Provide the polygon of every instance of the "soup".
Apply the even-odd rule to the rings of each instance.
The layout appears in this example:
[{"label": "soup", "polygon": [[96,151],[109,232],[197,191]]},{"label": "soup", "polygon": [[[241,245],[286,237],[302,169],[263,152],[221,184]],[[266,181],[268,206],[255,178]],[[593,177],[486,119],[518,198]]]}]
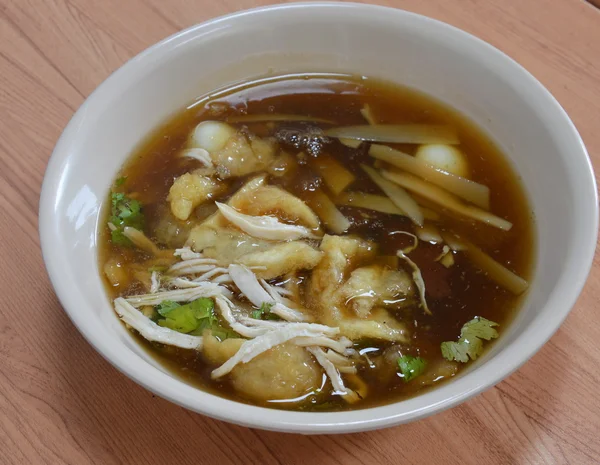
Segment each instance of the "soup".
[{"label": "soup", "polygon": [[356,409],[402,400],[448,381],[481,355],[507,327],[527,288],[532,258],[532,214],[518,178],[503,155],[479,129],[456,112],[422,94],[385,82],[345,75],[293,75],[259,80],[199,99],[150,136],[123,167],[110,191],[100,237],[100,264],[115,311],[140,342],[173,373],[199,388],[230,399],[274,408],[316,411]]}]

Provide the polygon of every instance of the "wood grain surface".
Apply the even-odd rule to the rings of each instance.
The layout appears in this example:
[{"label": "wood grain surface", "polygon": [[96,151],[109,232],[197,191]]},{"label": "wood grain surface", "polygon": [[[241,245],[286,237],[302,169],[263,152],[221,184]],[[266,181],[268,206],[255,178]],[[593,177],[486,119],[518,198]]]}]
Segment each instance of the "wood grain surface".
[{"label": "wood grain surface", "polygon": [[[40,253],[37,226],[38,197],[45,167],[59,134],[85,97],[115,69],[143,49],[180,29],[220,14],[271,3],[267,0],[0,0],[0,464],[15,464],[305,464],[577,464],[600,464],[600,263],[597,253],[591,275],[580,300],[560,330],[532,360],[503,383],[457,408],[419,422],[377,432],[339,436],[308,437],[264,432],[233,426],[194,414],[152,395],[115,370],[84,341],[61,308],[47,278]],[[600,163],[600,11],[582,0],[382,0],[382,4],[415,11],[447,22],[472,33],[498,47],[530,70],[557,98],[577,125],[595,163]]]}]

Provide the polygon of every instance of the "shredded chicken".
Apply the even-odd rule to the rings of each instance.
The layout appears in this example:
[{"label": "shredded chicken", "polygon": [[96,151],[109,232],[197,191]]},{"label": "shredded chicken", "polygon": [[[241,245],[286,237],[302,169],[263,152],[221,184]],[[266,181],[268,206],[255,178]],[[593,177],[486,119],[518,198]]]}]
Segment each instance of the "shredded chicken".
[{"label": "shredded chicken", "polygon": [[340,373],[351,374],[357,374],[357,369],[353,361],[346,357],[332,350],[328,350],[325,355],[334,365]]},{"label": "shredded chicken", "polygon": [[182,248],[176,249],[173,255],[180,258],[185,261],[186,260],[197,259],[202,258],[202,254],[192,251],[190,247],[184,247]]},{"label": "shredded chicken", "polygon": [[246,298],[254,305],[259,308],[266,303],[272,305],[271,312],[288,321],[305,321],[309,318],[298,310],[290,308],[272,297],[261,285],[253,272],[246,267],[239,265],[230,265],[228,269],[230,276],[235,284]]},{"label": "shredded chicken", "polygon": [[203,341],[202,337],[183,334],[173,330],[159,326],[135,308],[123,298],[117,298],[114,302],[115,311],[123,321],[137,331],[141,336],[150,341],[180,347],[186,349],[201,349]]},{"label": "shredded chicken", "polygon": [[341,395],[349,404],[361,400],[355,392],[345,386],[339,372],[335,366],[327,357],[325,353],[321,348],[315,347],[310,347],[306,349],[315,357],[317,361],[323,368],[329,378],[334,389],[334,394]]},{"label": "shredded chicken", "polygon": [[304,201],[290,193],[276,186],[262,186],[253,191],[250,195],[238,201],[235,208],[246,214],[254,216],[271,215],[295,224],[301,224],[311,229],[315,230],[319,228],[320,222],[318,217]]},{"label": "shredded chicken", "polygon": [[228,323],[232,330],[245,337],[252,338],[262,335],[269,331],[269,328],[261,327],[249,327],[237,321],[233,313],[233,304],[225,298],[221,297],[217,297],[215,300],[216,305],[223,319]]},{"label": "shredded chicken", "polygon": [[319,337],[300,337],[293,339],[293,343],[299,346],[306,347],[316,346],[325,347],[329,348],[336,352],[340,353],[344,353],[353,343],[346,338],[340,338],[340,340],[336,340],[325,336]]},{"label": "shredded chicken", "polygon": [[155,293],[130,296],[125,300],[135,307],[139,307],[145,305],[157,305],[166,300],[177,302],[188,302],[203,297],[214,297],[222,295],[230,292],[218,284],[207,282],[197,283],[197,286],[189,288],[179,289],[166,291],[162,291]]},{"label": "shredded chicken", "polygon": [[222,215],[233,224],[244,232],[254,237],[261,239],[277,241],[287,241],[305,238],[317,238],[317,236],[304,226],[292,225],[280,222],[276,217],[268,216],[254,216],[246,215],[223,203],[215,202]]},{"label": "shredded chicken", "polygon": [[172,256],[172,251],[168,250],[162,250],[157,247],[143,232],[135,228],[131,227],[124,227],[123,234],[137,247],[157,257],[161,257]]},{"label": "shredded chicken", "polygon": [[396,254],[402,259],[410,266],[413,271],[412,276],[419,293],[421,305],[426,314],[430,315],[432,314],[427,304],[425,293],[426,291],[425,284],[423,279],[419,268],[414,261],[411,260],[403,251],[399,250]]},{"label": "shredded chicken", "polygon": [[212,371],[211,376],[213,379],[217,379],[229,373],[234,367],[240,363],[246,363],[275,346],[282,344],[292,339],[299,337],[316,337],[324,335],[319,332],[301,328],[291,325],[286,325],[282,327],[266,333],[253,339],[244,342],[237,353],[225,363],[216,369]]},{"label": "shredded chicken", "polygon": [[151,284],[150,291],[151,293],[155,293],[159,291],[160,287],[160,277],[158,273],[159,272],[153,271],[151,275]]},{"label": "shredded chicken", "polygon": [[216,267],[194,279],[193,281],[198,282],[207,281],[216,276],[224,273],[227,274],[227,269],[225,268],[220,267]]},{"label": "shredded chicken", "polygon": [[[323,335],[330,337],[335,336],[340,332],[339,328],[313,323],[291,322],[254,319],[246,316],[240,315],[239,320],[242,323],[249,326],[254,326],[264,328],[271,330],[279,329],[285,327],[292,327],[298,329],[302,329],[320,333]],[[345,339],[340,338],[341,341],[345,344]]]},{"label": "shredded chicken", "polygon": [[177,263],[171,266],[168,271],[168,274],[175,276],[186,275],[209,271],[215,268],[216,260],[209,258],[194,258],[196,259],[191,259]]}]

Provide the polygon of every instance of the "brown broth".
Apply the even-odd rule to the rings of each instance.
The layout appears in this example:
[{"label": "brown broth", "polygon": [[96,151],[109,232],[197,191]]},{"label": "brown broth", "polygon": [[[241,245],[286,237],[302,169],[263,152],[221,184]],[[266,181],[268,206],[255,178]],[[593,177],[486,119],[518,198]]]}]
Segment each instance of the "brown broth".
[{"label": "brown broth", "polygon": [[[120,174],[128,177],[123,192],[132,193],[142,202],[147,222],[146,235],[160,242],[154,230],[167,208],[166,197],[174,178],[195,168],[195,162],[175,157],[184,146],[188,133],[200,122],[207,119],[223,119],[234,114],[293,114],[331,119],[340,125],[366,124],[359,111],[365,104],[369,104],[381,123],[422,123],[449,124],[456,128],[472,171],[472,179],[488,186],[491,191],[491,211],[513,223],[513,227],[508,233],[471,221],[444,216],[443,226],[463,233],[495,259],[525,279],[529,279],[533,257],[533,216],[519,178],[495,144],[474,124],[455,111],[423,94],[378,80],[336,75],[282,77],[244,86],[209,99],[200,99],[151,135],[130,158]],[[442,246],[422,242],[410,256],[420,266],[427,289],[427,299],[434,316],[425,316],[421,310],[403,314],[413,334],[412,346],[403,348],[402,353],[424,357],[430,366],[444,363],[440,350],[440,342],[456,339],[463,324],[478,315],[499,323],[499,333],[505,332],[521,300],[492,282],[458,252],[455,265],[448,269],[433,260],[441,253]],[[341,410],[367,407],[403,400],[447,380],[419,379],[406,383],[391,369],[372,369],[367,363],[358,372],[369,388],[369,397],[355,405],[348,405],[337,396],[311,395],[307,401],[296,403],[263,403],[269,407],[302,410]],[[138,336],[139,341],[162,364],[185,381],[209,392],[243,402],[252,403],[235,392],[225,379],[215,382],[210,379],[211,367],[205,364],[198,353],[150,343]],[[342,206],[341,211],[354,223],[349,232],[377,242],[382,254],[392,255],[411,241],[406,236],[393,232],[413,230],[408,218]],[[372,163],[364,149],[349,149],[336,141],[326,146],[326,152],[341,162],[359,178],[350,190],[381,193],[360,169],[359,163]],[[100,236],[100,266],[113,256],[126,266],[148,258],[142,253],[113,246],[106,231],[103,227]],[[269,182],[281,185],[301,198],[306,195],[305,189],[320,181],[307,165],[301,165],[294,177],[274,178]],[[178,224],[183,242],[187,230],[211,212],[200,208],[189,222]],[[371,354],[374,360],[391,344],[365,340],[361,347],[375,349]],[[114,290],[107,281],[107,291],[111,298],[140,291],[140,284],[134,284],[123,290]],[[250,131],[261,137],[271,131],[266,123],[247,124]],[[211,114],[211,102],[225,103],[222,114]],[[224,198],[242,184],[239,180],[231,185]],[[416,146],[405,145],[398,148],[413,154]],[[284,144],[285,151],[297,153],[297,149]],[[303,128],[301,123],[290,124],[290,128]]]}]

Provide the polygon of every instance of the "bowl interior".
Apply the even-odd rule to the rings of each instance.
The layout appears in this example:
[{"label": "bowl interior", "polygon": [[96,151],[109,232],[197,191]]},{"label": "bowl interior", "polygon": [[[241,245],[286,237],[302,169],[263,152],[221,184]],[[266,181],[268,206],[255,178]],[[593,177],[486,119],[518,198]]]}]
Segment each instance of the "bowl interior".
[{"label": "bowl interior", "polygon": [[[594,251],[597,222],[596,190],[583,142],[560,107],[532,76],[500,52],[464,33],[436,21],[397,10],[369,6],[338,4],[294,4],[240,13],[208,22],[172,37],[134,58],[97,89],[74,117],[56,147],[45,178],[40,211],[40,226],[43,250],[50,277],[67,312],[86,338],[115,366],[149,389],[179,404],[214,417],[256,427],[301,432],[344,432],[377,428],[415,419],[451,406],[497,382],[518,367],[552,335],[573,304],[585,280]],[[140,141],[156,126],[199,96],[232,83],[267,74],[300,73],[309,71],[356,73],[393,81],[423,91],[461,111],[479,125],[498,143],[521,176],[534,209],[538,241],[532,286],[519,316],[490,351],[458,379],[419,397],[389,406],[358,411],[326,414],[276,411],[236,403],[201,392],[170,376],[138,347],[115,315],[101,285],[97,261],[96,238],[100,209],[116,171]]]}]

